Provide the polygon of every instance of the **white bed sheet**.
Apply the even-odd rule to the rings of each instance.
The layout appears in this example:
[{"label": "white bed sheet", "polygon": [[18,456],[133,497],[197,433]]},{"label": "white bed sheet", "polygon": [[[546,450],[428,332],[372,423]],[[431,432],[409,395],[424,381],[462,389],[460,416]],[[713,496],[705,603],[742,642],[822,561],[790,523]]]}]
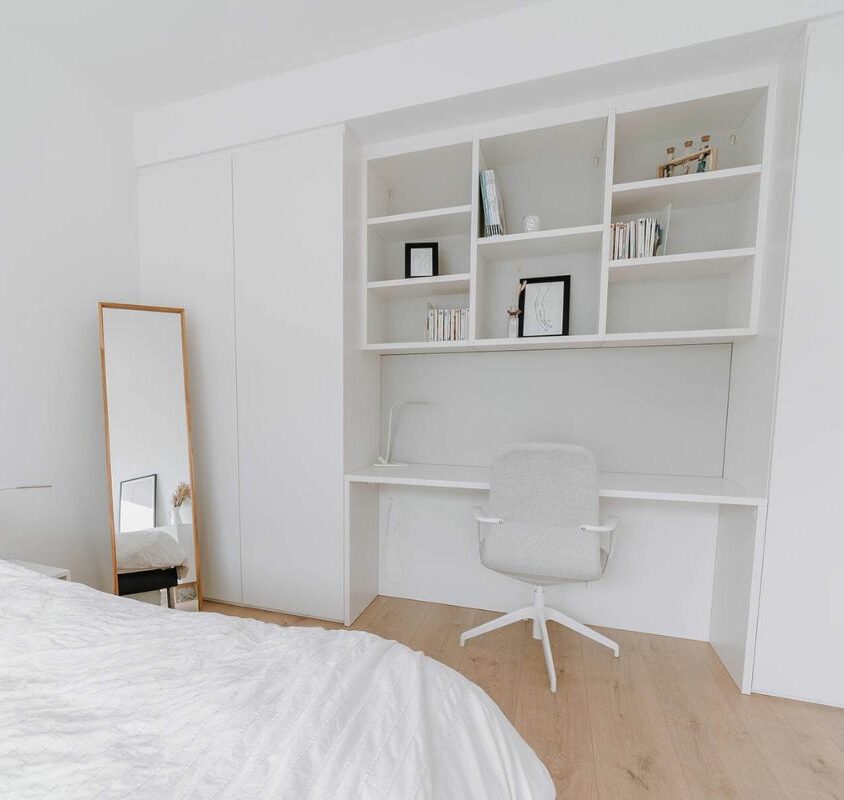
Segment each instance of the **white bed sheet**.
[{"label": "white bed sheet", "polygon": [[361,632],[282,627],[253,620],[166,610],[40,575],[0,560],[0,798],[124,798],[160,800],[187,798],[306,798],[478,800],[552,798],[555,790],[546,769],[487,695],[456,672],[397,643]]}]

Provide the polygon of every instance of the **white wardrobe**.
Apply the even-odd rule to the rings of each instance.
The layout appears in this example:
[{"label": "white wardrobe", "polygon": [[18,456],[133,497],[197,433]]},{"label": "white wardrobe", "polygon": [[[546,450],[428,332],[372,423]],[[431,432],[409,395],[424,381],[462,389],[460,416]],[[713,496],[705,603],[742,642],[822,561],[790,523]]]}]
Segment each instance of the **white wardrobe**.
[{"label": "white wardrobe", "polygon": [[[142,302],[182,306],[187,309],[205,594],[208,598],[334,620],[344,617],[343,474],[350,465],[373,458],[366,448],[377,439],[377,398],[355,393],[368,386],[375,396],[377,356],[352,351],[345,343],[360,342],[358,303],[353,291],[344,298],[344,288],[359,284],[361,192],[356,148],[341,126],[141,171],[139,179],[139,223]],[[343,419],[354,412],[355,432]]]}]

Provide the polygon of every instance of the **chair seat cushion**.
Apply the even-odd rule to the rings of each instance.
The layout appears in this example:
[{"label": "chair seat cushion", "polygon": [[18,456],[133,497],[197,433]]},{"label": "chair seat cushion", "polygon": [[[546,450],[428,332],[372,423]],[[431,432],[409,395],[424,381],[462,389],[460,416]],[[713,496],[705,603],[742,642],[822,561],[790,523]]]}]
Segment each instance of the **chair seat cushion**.
[{"label": "chair seat cushion", "polygon": [[605,552],[601,549],[600,534],[582,532],[578,526],[545,526],[523,523],[505,523],[490,530],[485,537],[481,549],[481,560],[485,567],[531,582],[548,583],[571,581],[592,581],[601,577],[606,559]]}]

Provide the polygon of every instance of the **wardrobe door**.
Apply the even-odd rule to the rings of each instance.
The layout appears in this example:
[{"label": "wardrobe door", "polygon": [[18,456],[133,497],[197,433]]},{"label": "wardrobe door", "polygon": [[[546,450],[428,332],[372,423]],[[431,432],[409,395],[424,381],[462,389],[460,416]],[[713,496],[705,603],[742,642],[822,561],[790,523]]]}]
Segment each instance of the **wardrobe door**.
[{"label": "wardrobe door", "polygon": [[844,166],[844,151],[827,145],[844,137],[844,111],[839,100],[844,69],[844,25],[840,19],[814,26],[809,36],[804,76],[781,343],[757,640],[752,691],[844,708],[844,539],[838,519],[837,498],[842,488],[844,440],[844,372],[842,368],[844,329],[841,324],[841,293],[844,287],[841,259],[840,171]]},{"label": "wardrobe door", "polygon": [[196,159],[143,171],[139,177],[139,233],[141,302],[186,308],[191,381],[191,395],[202,568],[203,594],[209,598],[241,603],[241,576],[239,522],[232,231],[231,160],[229,154]]},{"label": "wardrobe door", "polygon": [[241,151],[234,155],[234,189],[237,367],[243,580],[244,604],[335,620],[343,618],[342,416],[343,412],[342,130],[332,128]]}]

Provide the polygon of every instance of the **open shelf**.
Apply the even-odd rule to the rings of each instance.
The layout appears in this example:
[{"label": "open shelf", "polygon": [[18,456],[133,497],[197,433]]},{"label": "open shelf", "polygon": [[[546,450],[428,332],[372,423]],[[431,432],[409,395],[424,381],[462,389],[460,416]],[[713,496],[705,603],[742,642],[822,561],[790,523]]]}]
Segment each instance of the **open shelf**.
[{"label": "open shelf", "polygon": [[654,210],[671,203],[674,209],[691,208],[733,202],[752,184],[758,181],[761,170],[760,164],[666,178],[660,178],[613,185],[613,215],[621,215]]},{"label": "open shelf", "polygon": [[405,242],[435,241],[438,245],[440,276],[455,275],[468,275],[470,268],[470,228],[471,206],[460,206],[371,219],[367,227],[367,276],[370,281],[389,281],[403,279],[405,274]]},{"label": "open shelf", "polygon": [[[564,237],[555,242],[589,244],[588,248],[575,246],[572,250],[554,248],[551,255],[503,258],[494,246],[479,247],[475,291],[475,336],[478,341],[504,339],[507,334],[507,308],[519,304],[519,285],[523,279],[566,275],[570,276],[570,301],[569,336],[560,338],[571,340],[576,336],[595,336],[600,330],[599,310],[601,287],[601,266],[600,233],[594,233],[587,236]],[[489,252],[493,254],[493,263],[486,263]]]},{"label": "open shelf", "polygon": [[[478,170],[493,169],[505,209],[509,234],[477,238],[474,296],[474,333],[478,349],[540,349],[594,346],[600,329],[601,252],[605,198],[605,156],[608,119],[606,115],[479,139]],[[569,336],[517,342],[507,339],[507,308],[518,304],[520,282],[525,279],[558,276],[570,276],[570,301]],[[541,230],[522,233],[524,216],[539,216]]]},{"label": "open shelf", "polygon": [[476,339],[473,344],[475,350],[499,351],[530,350],[592,348],[600,347],[603,343],[602,337],[595,334],[586,334],[582,335],[554,336],[516,338],[496,338]]},{"label": "open shelf", "polygon": [[753,264],[751,259],[731,273],[680,277],[673,275],[636,280],[616,281],[609,284],[606,326],[608,336],[636,334],[650,337],[667,332],[669,336],[684,332],[700,332],[742,329],[749,327],[751,278]]},{"label": "open shelf", "polygon": [[[515,130],[507,124],[479,128],[470,141],[395,154],[395,143],[387,148],[391,155],[369,159],[366,236],[366,351],[388,354],[504,351],[725,343],[756,334],[755,304],[762,268],[757,250],[760,220],[767,204],[762,162],[765,151],[768,87],[760,86],[719,94],[601,114],[586,119]],[[570,275],[569,337],[507,339],[507,309],[517,304],[522,279]],[[627,222],[641,216],[657,216],[664,233],[657,256],[608,261],[609,222]],[[684,140],[692,139],[698,148],[705,133],[718,151],[714,170],[664,178],[654,178],[671,145],[681,154]],[[439,308],[471,308],[470,340],[454,342],[424,342],[427,305]],[[510,234],[484,238],[479,173],[493,168]],[[404,244],[415,241],[438,242],[439,277],[404,280]],[[542,230],[521,233],[525,215],[538,215]]]},{"label": "open shelf", "polygon": [[472,186],[472,144],[470,140],[449,145],[421,150],[417,150],[370,160],[368,166],[367,216],[373,218],[417,212],[432,209],[460,206],[471,202]]},{"label": "open shelf", "polygon": [[449,236],[468,232],[471,212],[470,204],[430,210],[370,218],[368,222],[369,230],[387,242],[410,241]]},{"label": "open shelf", "polygon": [[477,349],[469,341],[429,341],[380,343],[363,345],[365,351],[378,353],[383,355],[400,354],[423,353],[458,352],[469,352]]},{"label": "open shelf", "polygon": [[599,224],[526,233],[521,233],[479,238],[478,245],[485,263],[513,259],[541,257],[600,249],[603,226]]},{"label": "open shelf", "polygon": [[755,248],[737,248],[726,250],[659,256],[644,258],[614,260],[609,262],[609,279],[610,283],[619,281],[708,276],[732,274],[737,268],[747,263],[748,259],[754,258]]},{"label": "open shelf", "polygon": [[[467,270],[430,277],[404,278],[369,281],[366,285],[367,329],[367,341],[381,343],[385,348],[397,344],[414,343],[425,340],[428,306],[438,309],[468,309],[470,305],[471,280],[468,271]],[[465,340],[444,342],[424,342],[438,349],[445,345],[465,344]],[[468,245],[465,237],[458,238]]]},{"label": "open shelf", "polygon": [[[493,169],[504,204],[508,230],[512,233],[522,230],[522,219],[528,215],[538,215],[544,228],[551,230],[587,225],[602,216],[604,186],[604,154],[607,125],[606,115],[595,118],[481,139],[479,143],[480,169]],[[566,190],[577,185],[577,192]]]},{"label": "open shelf", "polygon": [[383,297],[414,297],[450,294],[469,294],[470,280],[468,273],[463,274],[445,275],[430,277],[377,281],[371,281],[367,283],[367,289]]},{"label": "open shelf", "polygon": [[701,146],[701,134],[710,135],[710,144],[716,148],[718,169],[723,170],[755,164],[761,162],[764,140],[767,90],[763,86],[728,93],[703,97],[619,113],[616,120],[614,183],[624,183],[657,177],[657,166],[668,161],[667,147],[674,146],[676,157],[683,154],[685,141],[692,138],[695,150]]},{"label": "open shelf", "polygon": [[716,344],[728,343],[755,335],[755,331],[748,328],[723,328],[680,331],[637,332],[631,333],[608,333],[604,338],[604,347],[673,345],[694,344]]}]

